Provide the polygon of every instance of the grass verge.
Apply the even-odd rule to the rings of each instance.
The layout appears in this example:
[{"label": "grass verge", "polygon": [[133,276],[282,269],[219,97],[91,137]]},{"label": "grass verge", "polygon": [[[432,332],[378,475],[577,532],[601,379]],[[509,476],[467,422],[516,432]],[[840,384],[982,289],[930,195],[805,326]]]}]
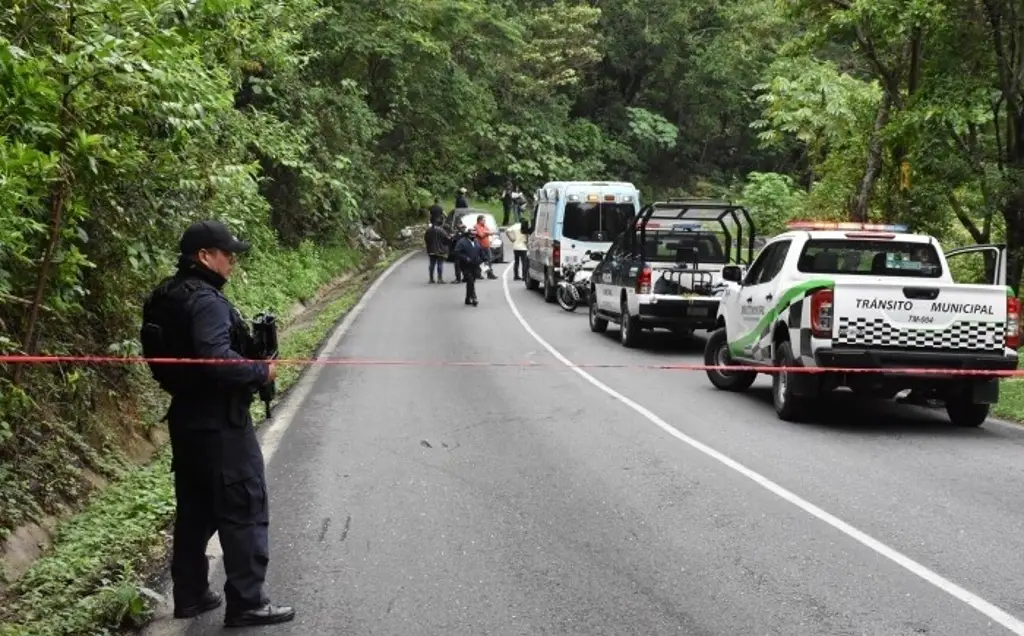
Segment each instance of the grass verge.
[{"label": "grass verge", "polygon": [[996,417],[1024,424],[1024,378],[1013,378],[1001,380],[999,404],[993,405],[992,412]]},{"label": "grass verge", "polygon": [[[143,581],[155,562],[163,562],[166,544],[164,532],[174,517],[174,504],[169,447],[165,446],[148,465],[132,471],[96,494],[80,513],[60,524],[52,547],[8,590],[0,617],[0,636],[104,636],[144,624],[151,616],[152,606],[142,592]],[[290,331],[280,342],[282,358],[302,358],[312,356],[340,318],[351,309],[376,275],[402,254],[397,252],[345,285],[335,299],[326,304],[310,324]],[[303,367],[286,365],[279,370],[278,387],[281,396],[298,381]],[[263,405],[257,401],[254,405],[254,418],[262,419]]]},{"label": "grass verge", "polygon": [[[1016,377],[1001,380],[999,402],[991,407],[991,413],[997,417],[1013,422],[1024,423],[1024,378]],[[1024,367],[1024,358],[1018,362],[1018,369]]]}]

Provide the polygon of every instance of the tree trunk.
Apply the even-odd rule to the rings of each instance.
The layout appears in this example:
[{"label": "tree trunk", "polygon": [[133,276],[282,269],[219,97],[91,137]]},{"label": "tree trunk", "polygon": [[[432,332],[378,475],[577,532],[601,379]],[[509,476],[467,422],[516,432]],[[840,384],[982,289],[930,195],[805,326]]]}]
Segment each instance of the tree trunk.
[{"label": "tree trunk", "polygon": [[1012,288],[1017,295],[1021,292],[1019,286],[1024,268],[1024,198],[1018,196],[1010,199],[1002,212],[1006,221],[1007,269],[1007,277],[1006,284]]},{"label": "tree trunk", "polygon": [[[70,184],[73,177],[72,170],[67,159],[68,148],[74,119],[71,109],[71,96],[77,84],[70,85],[70,73],[64,70],[61,83],[65,88],[61,99],[58,117],[58,124],[61,135],[58,145],[59,158],[57,179],[52,186],[49,199],[50,215],[50,226],[48,242],[40,263],[32,304],[25,322],[21,339],[22,349],[29,355],[34,355],[37,351],[39,313],[44,301],[52,262],[60,241],[64,210],[70,191]],[[72,1],[68,6],[67,34],[62,38],[59,49],[65,56],[69,49],[68,43],[75,29],[75,6]],[[18,385],[25,365],[16,365],[12,379],[14,385]]]},{"label": "tree trunk", "polygon": [[870,202],[883,164],[881,131],[889,122],[892,101],[890,96],[886,91],[883,95],[876,117],[872,134],[869,143],[865,171],[856,193],[850,204],[848,212],[851,220],[855,222],[868,222]]}]

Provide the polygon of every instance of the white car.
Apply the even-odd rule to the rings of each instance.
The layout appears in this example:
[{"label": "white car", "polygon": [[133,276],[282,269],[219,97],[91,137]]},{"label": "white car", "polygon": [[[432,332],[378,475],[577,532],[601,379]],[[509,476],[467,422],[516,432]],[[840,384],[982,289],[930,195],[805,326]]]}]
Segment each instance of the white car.
[{"label": "white car", "polygon": [[469,208],[457,208],[451,212],[445,227],[450,231],[455,225],[460,224],[468,228],[476,226],[478,217],[483,216],[485,226],[489,232],[495,233],[490,238],[491,263],[505,263],[503,243],[497,222],[493,215],[481,209]]},{"label": "white car", "polygon": [[[1016,369],[1020,342],[1020,302],[1006,284],[1005,248],[1000,245],[982,245],[953,250],[944,255],[934,237],[906,232],[905,226],[804,222],[791,224],[789,231],[771,239],[744,276],[738,268],[728,267],[722,273],[728,284],[719,304],[717,328],[706,343],[705,363],[717,367],[707,371],[710,381],[721,390],[741,391],[751,386],[758,370],[726,371],[728,365],[760,367],[814,367],[833,372],[800,372],[772,371],[774,405],[780,419],[802,419],[813,399],[843,385],[859,393],[891,398],[908,390],[942,400],[953,424],[979,427],[987,417],[990,404],[998,402],[999,380],[991,371]],[[985,284],[960,284],[953,280],[947,259],[980,253],[986,260]],[[976,375],[928,373],[945,369],[981,371]],[[897,372],[901,368],[919,372]]]}]

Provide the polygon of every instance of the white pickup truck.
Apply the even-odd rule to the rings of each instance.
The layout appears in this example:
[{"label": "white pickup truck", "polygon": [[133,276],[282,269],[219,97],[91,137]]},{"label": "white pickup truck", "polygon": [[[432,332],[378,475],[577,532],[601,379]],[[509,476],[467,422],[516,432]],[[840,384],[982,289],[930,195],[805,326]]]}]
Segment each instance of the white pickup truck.
[{"label": "white pickup truck", "polygon": [[[1006,285],[1006,249],[1000,245],[979,245],[943,253],[934,237],[906,232],[905,226],[869,224],[801,222],[790,224],[789,231],[770,240],[746,272],[728,266],[722,273],[728,285],[719,305],[717,327],[706,344],[705,355],[709,379],[719,390],[742,391],[751,385],[759,372],[750,370],[726,371],[729,365],[776,367],[817,367],[823,372],[772,371],[774,405],[779,418],[796,421],[806,416],[813,401],[841,385],[863,394],[891,398],[910,390],[920,398],[942,400],[954,425],[979,426],[986,420],[990,405],[998,401],[999,383],[992,371],[1016,369],[1020,342],[1020,301]],[[959,271],[981,272],[982,284],[955,282],[949,263],[958,263]],[[945,369],[980,371],[974,375],[940,374]]]},{"label": "white pickup truck", "polygon": [[694,199],[671,199],[645,206],[614,242],[607,253],[591,253],[591,259],[601,261],[593,271],[589,320],[591,331],[603,333],[611,321],[620,325],[620,342],[630,348],[637,344],[643,330],[667,329],[681,335],[689,335],[695,330],[710,330],[714,328],[722,282],[721,269],[730,263],[742,267],[750,264],[754,254],[755,228],[749,213],[742,207],[725,201]]}]

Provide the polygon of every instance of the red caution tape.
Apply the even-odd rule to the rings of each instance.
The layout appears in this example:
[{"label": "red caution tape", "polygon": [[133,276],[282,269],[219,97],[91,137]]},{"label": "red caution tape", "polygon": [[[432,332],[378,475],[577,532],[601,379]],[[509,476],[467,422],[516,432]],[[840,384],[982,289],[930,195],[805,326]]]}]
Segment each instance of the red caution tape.
[{"label": "red caution tape", "polygon": [[[783,371],[790,373],[874,373],[916,375],[1014,377],[1024,376],[1024,369],[1007,370],[895,367],[872,368],[850,367],[793,367],[733,365],[727,366],[699,364],[627,364],[605,363],[576,363],[575,367],[586,368],[662,370],[675,371],[704,371],[722,369],[732,372],[743,371],[754,371],[768,374]],[[274,361],[277,365],[288,366],[334,365],[343,366],[453,367],[522,368],[564,368],[561,363],[470,361],[438,360],[395,360],[348,358],[324,358],[320,359],[279,359]],[[103,356],[51,356],[1,355],[0,364],[134,364],[145,363],[168,364],[247,364],[256,361],[250,360],[226,359],[158,358]]]}]

